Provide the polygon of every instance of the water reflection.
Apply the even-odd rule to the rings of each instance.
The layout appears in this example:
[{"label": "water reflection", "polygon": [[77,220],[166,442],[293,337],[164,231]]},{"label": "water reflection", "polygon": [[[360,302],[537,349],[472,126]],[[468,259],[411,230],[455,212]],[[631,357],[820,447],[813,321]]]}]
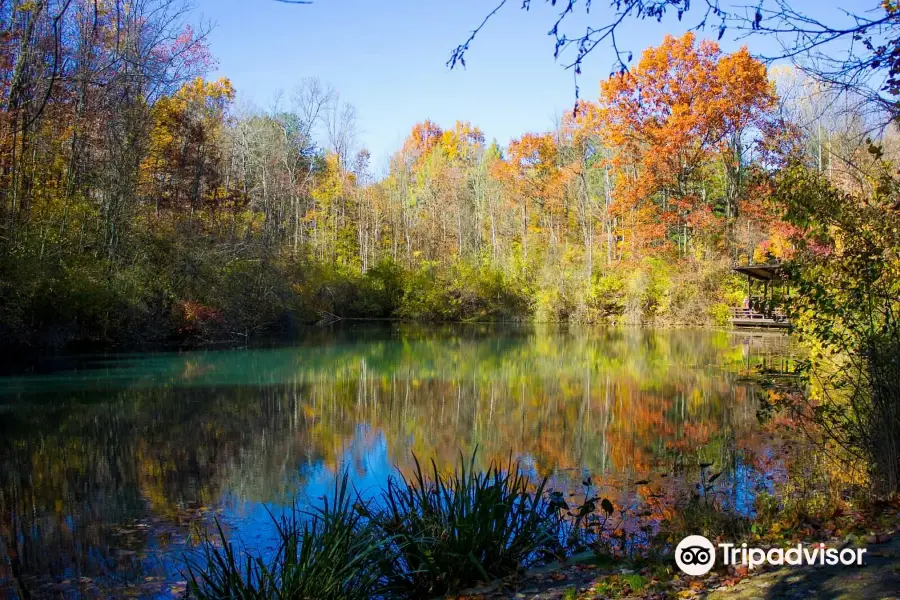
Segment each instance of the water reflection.
[{"label": "water reflection", "polygon": [[[634,480],[658,481],[675,466],[706,460],[728,471],[726,486],[735,507],[747,510],[762,476],[757,464],[772,457],[755,419],[759,390],[740,379],[741,371],[762,363],[782,365],[789,355],[786,338],[701,331],[656,332],[645,330],[581,331],[456,327],[440,329],[392,326],[354,327],[318,332],[298,346],[272,349],[69,358],[27,374],[0,378],[0,595],[16,598],[24,586],[32,596],[172,596],[180,591],[181,554],[190,542],[192,524],[206,523],[218,515],[245,544],[265,548],[273,544],[266,505],[277,511],[295,499],[310,503],[330,491],[335,473],[347,467],[358,490],[376,494],[395,465],[406,469],[413,452],[446,468],[478,446],[480,461],[518,457],[538,474],[552,474],[558,482],[588,470],[612,497],[634,496]],[[689,487],[691,474],[666,480]]]}]

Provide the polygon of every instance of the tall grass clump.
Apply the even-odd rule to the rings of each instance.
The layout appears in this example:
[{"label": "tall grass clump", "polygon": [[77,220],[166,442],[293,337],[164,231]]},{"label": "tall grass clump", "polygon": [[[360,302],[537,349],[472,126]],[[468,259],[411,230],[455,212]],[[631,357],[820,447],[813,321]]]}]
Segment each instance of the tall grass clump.
[{"label": "tall grass clump", "polygon": [[200,600],[265,600],[278,599],[305,600],[365,600],[382,594],[382,579],[379,569],[384,550],[389,544],[390,539],[378,535],[364,518],[348,487],[348,477],[346,473],[337,484],[332,501],[326,499],[323,507],[309,512],[292,511],[290,515],[273,519],[279,544],[274,556],[268,559],[237,551],[233,543],[227,541],[219,523],[217,539],[205,538],[199,558],[187,562],[188,596]]},{"label": "tall grass clump", "polygon": [[389,539],[392,550],[382,562],[382,570],[392,597],[429,598],[514,573],[536,561],[541,550],[548,548],[556,541],[553,514],[544,493],[546,478],[533,489],[530,480],[512,462],[507,466],[492,464],[484,471],[476,470],[474,454],[468,464],[461,458],[458,468],[448,476],[442,475],[433,461],[430,477],[425,475],[417,458],[412,477],[391,478],[376,508],[367,514],[373,525]]}]

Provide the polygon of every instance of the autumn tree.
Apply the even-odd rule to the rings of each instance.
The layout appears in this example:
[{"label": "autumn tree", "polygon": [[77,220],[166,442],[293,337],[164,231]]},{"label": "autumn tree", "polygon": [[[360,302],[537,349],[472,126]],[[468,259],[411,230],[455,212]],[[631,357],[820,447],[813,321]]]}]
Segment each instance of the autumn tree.
[{"label": "autumn tree", "polygon": [[589,102],[579,102],[576,110],[565,113],[558,129],[557,136],[563,163],[568,165],[571,170],[569,193],[574,197],[584,248],[585,275],[590,282],[594,272],[594,243],[596,224],[600,224],[606,248],[606,267],[610,266],[619,254],[615,242],[616,218],[613,213],[613,193],[609,160],[611,150],[607,148],[600,132],[600,114],[596,104]]},{"label": "autumn tree", "polygon": [[[552,131],[526,133],[505,146],[487,142],[482,129],[468,122],[416,124],[381,174],[357,141],[356,111],[333,89],[314,79],[303,80],[290,95],[277,94],[264,109],[236,101],[230,82],[203,79],[213,63],[205,44],[205,28],[188,26],[186,8],[176,0],[50,0],[39,2],[0,2],[0,64],[5,67],[0,89],[0,321],[21,332],[76,322],[93,336],[113,339],[133,329],[148,337],[160,321],[175,325],[165,336],[244,336],[331,314],[425,318],[620,319],[626,309],[638,321],[678,313],[676,294],[678,276],[692,276],[698,263],[721,265],[740,248],[775,253],[790,246],[790,231],[742,224],[767,220],[767,190],[747,175],[763,175],[777,164],[756,150],[759,140],[773,157],[784,140],[764,136],[773,124],[774,97],[765,68],[743,50],[727,56],[712,42],[670,38],[647,52],[636,69],[604,81],[600,99],[567,112]],[[827,154],[856,153],[843,125],[823,122],[821,141],[802,131],[807,161],[817,148],[822,170],[852,181]],[[708,318],[706,304],[725,301],[717,292],[697,301],[696,320]]]},{"label": "autumn tree", "polygon": [[157,215],[161,207],[188,212],[192,218],[196,210],[206,205],[213,209],[223,196],[220,152],[228,108],[234,97],[234,89],[225,77],[211,83],[198,78],[185,85],[173,96],[162,98],[153,105],[151,113],[154,121],[146,171],[147,175],[154,183],[151,194],[155,202]]},{"label": "autumn tree", "polygon": [[518,210],[520,227],[519,240],[521,245],[523,266],[527,271],[529,259],[528,233],[540,233],[546,227],[548,242],[552,245],[557,244],[559,239],[558,231],[564,183],[567,173],[560,168],[557,143],[551,134],[527,134],[509,144],[504,162],[497,163],[496,175],[505,182],[510,203]]},{"label": "autumn tree", "polygon": [[[139,170],[147,148],[150,125],[150,106],[211,66],[203,30],[195,30],[186,22],[186,7],[177,0],[152,0],[95,2],[91,0],[46,0],[27,2],[17,1],[0,3],[0,25],[3,29],[0,51],[5,77],[0,79],[0,163],[0,193],[5,198],[2,223],[7,235],[2,236],[19,251],[28,251],[18,241],[36,237],[27,235],[33,215],[40,214],[55,221],[52,227],[38,223],[38,255],[62,251],[63,237],[76,230],[82,244],[85,231],[102,231],[101,247],[109,258],[116,258],[131,218],[137,209]],[[82,222],[71,228],[73,217],[95,215],[103,224]],[[48,232],[60,232],[52,240]]]},{"label": "autumn tree", "polygon": [[[610,162],[615,173],[616,194],[620,209],[628,213],[633,247],[637,248],[675,241],[683,254],[687,254],[692,234],[708,226],[716,213],[730,220],[735,214],[742,170],[747,162],[747,145],[765,129],[775,101],[764,65],[751,57],[745,47],[732,55],[724,55],[713,41],[698,41],[689,33],[678,39],[667,36],[659,47],[646,50],[637,67],[628,72],[615,75],[602,84],[599,104],[599,128],[607,144],[616,150]],[[724,169],[726,182],[725,189],[713,190],[707,182],[710,168]]]},{"label": "autumn tree", "polygon": [[407,262],[412,259],[414,238],[428,259],[433,260],[452,255],[460,257],[470,248],[480,245],[481,235],[478,215],[470,183],[484,150],[484,135],[478,128],[464,122],[457,122],[453,128],[445,130],[429,120],[414,126],[401,149],[393,158],[389,186],[398,195],[396,205],[400,220],[400,234],[405,242]]}]

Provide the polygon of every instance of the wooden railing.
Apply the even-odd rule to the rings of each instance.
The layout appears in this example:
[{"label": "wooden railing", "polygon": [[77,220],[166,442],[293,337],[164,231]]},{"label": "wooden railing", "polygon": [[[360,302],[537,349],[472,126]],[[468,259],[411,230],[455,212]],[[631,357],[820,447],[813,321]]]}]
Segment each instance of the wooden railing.
[{"label": "wooden railing", "polygon": [[764,320],[781,322],[787,320],[785,314],[779,309],[765,313],[750,308],[732,307],[731,310],[731,319],[750,320]]}]

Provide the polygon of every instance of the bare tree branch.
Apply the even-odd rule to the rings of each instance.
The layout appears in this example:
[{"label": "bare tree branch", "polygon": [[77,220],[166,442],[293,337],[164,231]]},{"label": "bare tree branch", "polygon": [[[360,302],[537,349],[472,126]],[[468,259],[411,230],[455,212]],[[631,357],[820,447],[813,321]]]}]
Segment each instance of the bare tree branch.
[{"label": "bare tree branch", "polygon": [[[858,91],[864,90],[867,96],[892,110],[896,108],[896,96],[900,95],[900,11],[891,4],[882,4],[860,14],[844,10],[845,23],[824,22],[792,8],[788,0],[762,0],[757,6],[735,5],[725,7],[717,0],[704,0],[699,16],[688,29],[695,32],[715,25],[720,40],[729,28],[737,32],[737,40],[759,34],[777,39],[782,51],[774,55],[759,57],[769,62],[788,59],[812,76],[824,83]],[[578,33],[566,33],[564,25],[580,14],[591,16],[592,0],[544,0],[548,5],[563,7],[547,33],[555,39],[554,58],[558,59],[571,50],[575,54],[562,65],[574,71],[576,91],[578,96],[578,80],[584,60],[601,44],[608,43],[615,54],[611,73],[627,71],[634,52],[621,46],[618,31],[626,20],[653,20],[660,22],[674,12],[679,22],[694,8],[688,0],[609,0],[610,13],[605,23],[587,25]],[[452,51],[447,64],[451,69],[459,65],[465,66],[466,54],[475,38],[509,0],[502,0],[471,33],[468,39]],[[530,10],[533,0],[522,0],[521,10]]]}]

